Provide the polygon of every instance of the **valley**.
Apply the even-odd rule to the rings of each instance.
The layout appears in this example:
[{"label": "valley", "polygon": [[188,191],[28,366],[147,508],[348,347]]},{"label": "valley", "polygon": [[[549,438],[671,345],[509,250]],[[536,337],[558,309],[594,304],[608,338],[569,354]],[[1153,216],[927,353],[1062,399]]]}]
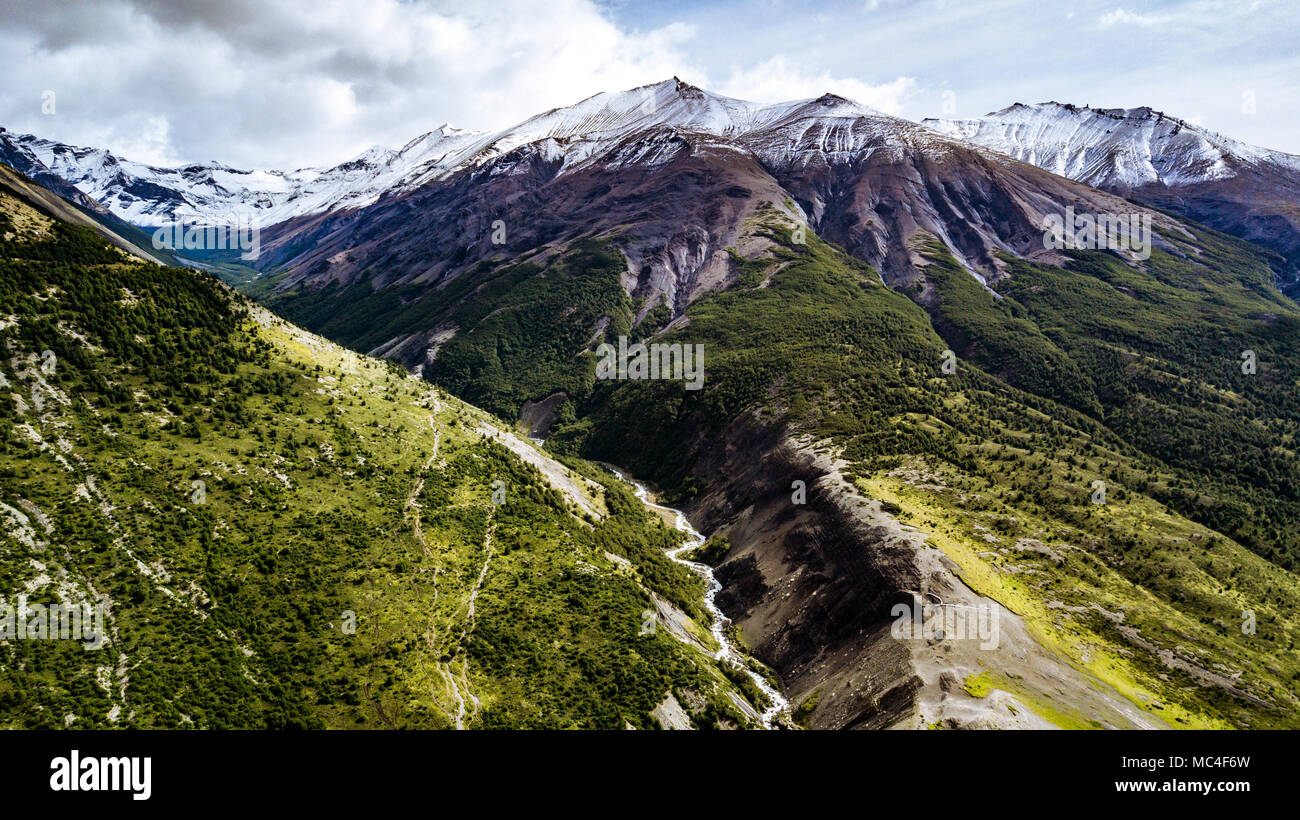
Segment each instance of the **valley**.
[{"label": "valley", "polygon": [[[11,541],[70,545],[56,563],[11,560],[6,570],[33,592],[112,600],[119,662],[100,669],[61,655],[57,688],[19,645],[2,696],[39,706],[34,722],[417,728],[1296,728],[1300,692],[1298,424],[1300,310],[1291,298],[1286,230],[1260,235],[1252,199],[1221,219],[1152,194],[1264,173],[1286,188],[1294,157],[1208,137],[1163,117],[1044,106],[998,113],[1023,125],[912,123],[836,96],[757,106],[672,79],[547,112],[495,133],[438,128],[397,151],[373,150],[345,165],[288,176],[205,165],[174,173],[6,132],[7,160],[65,180],[140,228],[254,202],[264,218],[260,257],[244,267],[219,259],[214,275],[124,261],[130,242],[111,249],[56,221],[42,204],[8,195],[3,334],[17,371],[48,346],[62,365],[34,417],[30,391],[2,429]],[[604,379],[599,346],[625,341],[704,351],[698,379]],[[1131,121],[1158,174],[1132,176],[1122,151],[1092,153],[1068,124],[1054,154],[1031,122],[1043,117]],[[1149,247],[1051,246],[1042,227],[1054,214],[1129,215],[1150,227]],[[996,622],[996,635],[898,634],[899,606],[920,621],[954,609]],[[190,482],[202,482],[208,501],[185,503]],[[161,635],[198,637],[158,650]],[[356,635],[333,631],[349,611]]]}]

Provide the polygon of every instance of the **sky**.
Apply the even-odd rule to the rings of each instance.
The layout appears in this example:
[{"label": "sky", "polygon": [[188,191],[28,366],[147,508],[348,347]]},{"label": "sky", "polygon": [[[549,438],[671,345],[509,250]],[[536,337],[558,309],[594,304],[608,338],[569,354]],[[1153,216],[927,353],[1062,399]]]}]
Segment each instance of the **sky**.
[{"label": "sky", "polygon": [[763,102],[815,97],[829,91],[910,119],[978,116],[1017,102],[1058,101],[1100,107],[1149,106],[1253,144],[1300,154],[1300,3],[1295,0],[792,0],[492,0],[0,0],[0,127],[83,146],[106,147],[124,157],[165,166],[216,159],[237,168],[294,168],[338,164],[377,144],[394,148],[443,124],[490,131],[600,92],[633,88],[675,76],[716,93]]}]

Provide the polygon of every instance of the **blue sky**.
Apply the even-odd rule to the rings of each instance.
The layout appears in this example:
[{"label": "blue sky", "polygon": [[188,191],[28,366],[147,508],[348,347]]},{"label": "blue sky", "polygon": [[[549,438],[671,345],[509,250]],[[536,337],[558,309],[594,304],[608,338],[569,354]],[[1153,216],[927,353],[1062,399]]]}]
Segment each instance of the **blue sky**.
[{"label": "blue sky", "polygon": [[1256,144],[1300,154],[1300,4],[1291,0],[1167,0],[1163,2],[1105,2],[902,0],[806,2],[789,0],[695,2],[612,0],[604,5],[613,18],[628,29],[653,30],[677,23],[693,30],[681,48],[714,82],[740,74],[772,54],[805,74],[875,86],[905,78],[910,84],[895,112],[914,119],[943,115],[945,96],[957,116],[977,116],[1016,102],[1061,101],[1105,107],[1150,106]]},{"label": "blue sky", "polygon": [[1248,142],[1300,154],[1300,0],[925,0],[642,2],[634,0],[179,0],[0,0],[0,126],[80,145],[107,147],[126,157],[164,165],[214,159],[239,167],[299,167],[341,162],[376,144],[394,148],[444,123],[483,131],[505,127],[536,113],[603,91],[619,91],[676,76],[712,91],[764,103],[815,96],[831,91],[904,117],[975,116],[1018,102],[1057,101],[1108,107],[1151,106]]}]

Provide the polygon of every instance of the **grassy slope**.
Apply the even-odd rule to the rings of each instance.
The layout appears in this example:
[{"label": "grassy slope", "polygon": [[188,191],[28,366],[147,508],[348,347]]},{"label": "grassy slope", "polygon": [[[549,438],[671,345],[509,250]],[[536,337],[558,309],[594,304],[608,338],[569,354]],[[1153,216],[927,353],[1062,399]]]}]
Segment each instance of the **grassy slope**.
[{"label": "grassy slope", "polygon": [[[661,554],[679,538],[609,478],[596,503],[610,514],[592,527],[533,469],[475,430],[489,417],[391,366],[344,351],[246,306],[202,274],[131,262],[83,229],[68,229],[4,197],[0,202],[0,367],[10,385],[0,389],[0,594],[9,605],[26,589],[30,602],[110,601],[110,645],[95,652],[69,641],[0,641],[0,725],[98,727],[449,726],[465,702],[467,726],[651,726],[648,712],[672,688],[701,724],[741,719],[725,695],[734,689],[714,663],[661,630],[639,635],[650,586],[698,617],[700,582]],[[53,374],[40,371],[40,353],[49,348],[58,356]],[[494,481],[504,481],[505,504],[491,503]],[[472,619],[468,600],[481,579]],[[631,561],[624,570],[606,552]],[[603,472],[574,463],[595,478]]]},{"label": "grassy slope", "polygon": [[[962,299],[942,300],[931,308],[939,328],[961,327],[944,335],[966,359],[1026,390],[1082,410],[1146,456],[1148,476],[1124,476],[1185,515],[1229,535],[1282,567],[1300,569],[1300,485],[1294,442],[1300,427],[1300,358],[1293,341],[1300,336],[1300,311],[1273,288],[1265,260],[1242,250],[1237,242],[1206,232],[1193,244],[1170,236],[1185,260],[1156,249],[1145,270],[1132,269],[1107,253],[1078,253],[1065,269],[1006,258],[1011,275],[997,286],[1003,298],[996,300],[936,245],[931,245],[929,275],[941,293],[964,289]],[[1242,351],[1256,355],[1257,373],[1242,373]],[[1168,479],[1154,477],[1162,468],[1174,472]],[[1006,367],[1008,354],[1019,363]]]}]

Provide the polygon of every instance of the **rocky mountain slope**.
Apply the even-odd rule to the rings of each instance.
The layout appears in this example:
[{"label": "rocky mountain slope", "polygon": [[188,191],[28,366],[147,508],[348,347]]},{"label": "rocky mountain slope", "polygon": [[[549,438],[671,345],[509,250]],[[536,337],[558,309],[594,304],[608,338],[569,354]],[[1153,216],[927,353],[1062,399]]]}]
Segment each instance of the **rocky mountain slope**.
[{"label": "rocky mountain slope", "polygon": [[891,283],[910,284],[919,274],[911,239],[922,232],[939,237],[969,270],[988,279],[1000,276],[999,251],[1027,258],[1052,258],[1043,245],[1043,217],[1071,206],[1080,212],[1128,213],[1133,205],[1025,164],[1009,164],[982,149],[834,96],[770,106],[743,103],[672,80],[652,86],[599,96],[538,117],[465,148],[460,157],[425,174],[422,185],[360,210],[299,218],[270,228],[262,268],[286,270],[275,289],[315,291],[362,281],[368,289],[437,286],[482,263],[550,256],[554,249],[582,236],[617,233],[632,276],[629,289],[651,307],[660,302],[677,312],[693,298],[735,275],[726,257],[741,225],[761,203],[776,207],[876,267]]},{"label": "rocky mountain slope", "polygon": [[980,118],[961,120],[924,120],[926,126],[1064,176],[1176,213],[1279,252],[1284,259],[1277,269],[1284,283],[1293,284],[1300,274],[1300,157],[1247,144],[1150,108],[1098,109],[1051,102],[1032,105],[1017,104]]}]

